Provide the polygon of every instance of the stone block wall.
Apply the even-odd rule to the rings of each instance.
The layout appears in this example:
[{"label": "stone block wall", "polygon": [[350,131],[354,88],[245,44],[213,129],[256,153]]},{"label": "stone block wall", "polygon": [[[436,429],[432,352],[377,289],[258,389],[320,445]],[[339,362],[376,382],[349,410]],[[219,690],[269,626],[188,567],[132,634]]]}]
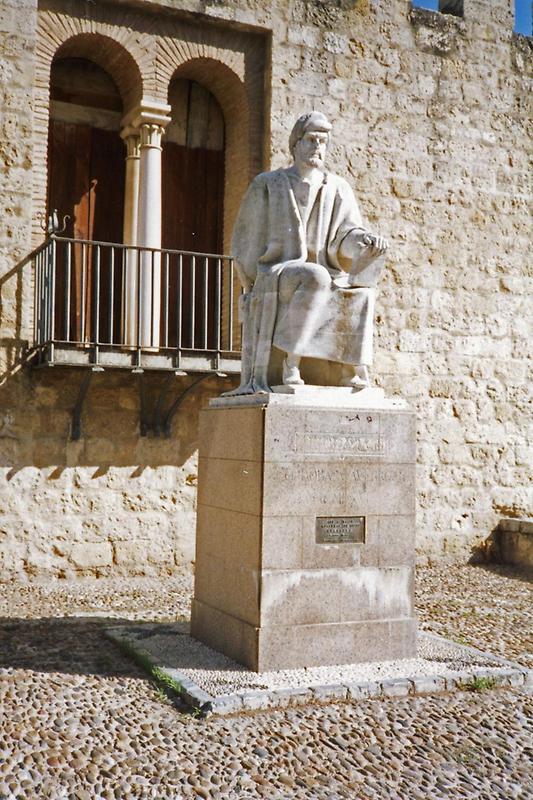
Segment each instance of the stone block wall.
[{"label": "stone block wall", "polygon": [[528,243],[527,112],[531,70],[531,40],[513,34],[512,0],[465,0],[464,19],[413,9],[407,0],[388,3],[339,3],[293,3],[273,42],[272,153],[275,166],[284,163],[287,135],[293,118],[310,105],[326,112],[334,122],[330,166],[351,180],[366,220],[391,240],[390,258],[377,300],[375,374],[387,392],[403,394],[418,412],[417,535],[419,553],[426,557],[465,557],[488,535],[502,515],[525,515],[530,504],[530,467],[525,430],[529,374],[527,356]]},{"label": "stone block wall", "polygon": [[[24,335],[27,331],[31,312],[21,273],[16,265],[28,254],[29,242],[28,232],[31,221],[31,188],[33,120],[32,100],[33,96],[35,33],[37,21],[37,0],[3,0],[0,4],[0,172],[2,189],[0,199],[0,379],[21,360]],[[0,400],[0,426],[2,408],[5,404]]]},{"label": "stone block wall", "polygon": [[[409,1],[281,0],[263,4],[250,0],[160,0],[99,6],[55,0],[38,12],[35,0],[0,0],[0,168],[3,188],[0,205],[0,577],[66,575],[167,573],[192,556],[195,504],[197,409],[224,387],[216,380],[188,398],[176,417],[170,439],[138,436],[139,394],[132,376],[95,376],[84,410],[82,440],[70,442],[70,415],[81,378],[80,372],[29,371],[24,359],[31,341],[32,275],[21,262],[37,241],[36,215],[44,206],[44,188],[31,200],[36,171],[45,165],[42,124],[47,85],[36,84],[35,73],[43,57],[38,17],[57,12],[75,32],[81,23],[92,30],[98,23],[90,17],[101,13],[123,41],[153,34],[154,10],[159,24],[215,25],[221,39],[250,31],[262,35],[268,44],[262,131],[250,128],[264,152],[264,169],[287,164],[287,137],[295,117],[312,107],[326,112],[335,124],[328,166],[351,181],[368,223],[390,239],[392,245],[377,304],[375,376],[388,392],[404,395],[418,412],[418,547],[421,558],[466,558],[503,517],[528,516],[528,457],[525,420],[527,396],[526,261],[529,250],[527,117],[531,70],[531,40],[513,34],[512,0],[465,0],[464,19],[413,9]],[[148,387],[154,398],[161,379],[153,374]],[[148,77],[156,91],[158,67]],[[163,47],[168,62],[174,48]]]}]

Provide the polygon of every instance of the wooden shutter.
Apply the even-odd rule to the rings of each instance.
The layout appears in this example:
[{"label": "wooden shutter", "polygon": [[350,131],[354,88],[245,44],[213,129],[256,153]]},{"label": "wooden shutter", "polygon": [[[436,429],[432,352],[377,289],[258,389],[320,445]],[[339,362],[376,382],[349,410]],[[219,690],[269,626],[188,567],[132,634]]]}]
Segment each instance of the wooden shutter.
[{"label": "wooden shutter", "polygon": [[[65,215],[69,216],[64,236],[87,240],[120,243],[122,239],[124,189],[124,146],[117,132],[102,130],[79,124],[51,120],[49,136],[49,166],[48,213],[57,208],[60,221]],[[93,304],[94,248],[75,245],[72,250],[70,306],[70,341],[91,341],[94,333]],[[64,248],[59,245],[56,275],[56,339],[65,339],[67,330],[65,315],[66,268]],[[110,296],[110,269],[104,257],[101,270],[100,341],[108,341],[110,337],[109,324],[109,309],[106,303]],[[119,334],[120,318],[121,269],[115,269],[114,288],[114,326],[115,341]],[[82,331],[83,316],[86,324]]]}]

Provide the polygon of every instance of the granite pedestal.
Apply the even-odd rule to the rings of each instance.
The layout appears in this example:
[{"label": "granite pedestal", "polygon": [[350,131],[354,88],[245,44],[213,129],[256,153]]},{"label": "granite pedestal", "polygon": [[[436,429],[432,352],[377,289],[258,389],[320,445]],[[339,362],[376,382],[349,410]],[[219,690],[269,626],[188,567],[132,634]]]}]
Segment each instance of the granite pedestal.
[{"label": "granite pedestal", "polygon": [[201,414],[195,583],[191,635],[254,670],[260,671],[413,657],[416,651],[416,623],[413,611],[413,588],[415,509],[415,414],[400,401],[384,399],[378,392],[304,387],[299,391],[217,399]]}]

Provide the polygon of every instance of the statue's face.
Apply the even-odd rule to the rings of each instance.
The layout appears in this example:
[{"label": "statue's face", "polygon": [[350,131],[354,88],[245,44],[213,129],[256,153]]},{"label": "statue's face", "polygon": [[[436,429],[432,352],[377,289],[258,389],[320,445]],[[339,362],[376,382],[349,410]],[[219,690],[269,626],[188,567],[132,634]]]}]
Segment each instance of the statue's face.
[{"label": "statue's face", "polygon": [[320,131],[315,131],[309,130],[304,135],[294,146],[294,158],[296,166],[302,165],[302,166],[319,168],[323,166],[328,142],[328,133]]}]

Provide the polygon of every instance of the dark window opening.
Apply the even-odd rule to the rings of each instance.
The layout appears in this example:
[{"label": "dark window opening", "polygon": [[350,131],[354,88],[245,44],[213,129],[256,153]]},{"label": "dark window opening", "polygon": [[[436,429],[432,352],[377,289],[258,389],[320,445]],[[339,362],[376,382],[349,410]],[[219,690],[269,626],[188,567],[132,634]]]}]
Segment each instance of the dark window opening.
[{"label": "dark window opening", "polygon": [[[194,80],[174,79],[170,86],[171,121],[167,127],[163,141],[162,168],[162,243],[164,248],[192,251],[197,253],[216,254],[222,252],[223,234],[224,162],[225,130],[223,113],[215,97],[205,88]],[[183,344],[188,346],[204,337],[208,347],[213,347],[216,335],[214,324],[215,284],[216,261],[201,258],[192,263],[191,259],[184,259],[181,276],[172,270],[169,276],[170,313],[170,331],[177,329],[174,318],[177,308],[178,276],[185,297],[190,297],[191,301],[183,307]],[[175,344],[171,334],[171,346]]]}]

